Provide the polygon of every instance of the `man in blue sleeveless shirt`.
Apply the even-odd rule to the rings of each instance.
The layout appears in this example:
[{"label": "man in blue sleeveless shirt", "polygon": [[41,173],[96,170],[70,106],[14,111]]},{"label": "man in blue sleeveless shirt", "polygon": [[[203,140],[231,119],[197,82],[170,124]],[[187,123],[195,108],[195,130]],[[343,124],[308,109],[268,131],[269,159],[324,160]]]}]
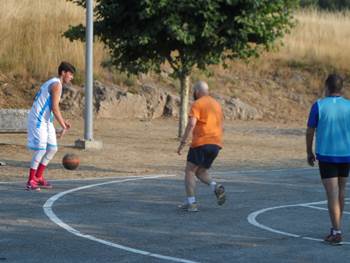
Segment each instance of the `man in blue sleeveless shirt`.
[{"label": "man in blue sleeveless shirt", "polygon": [[[350,162],[350,101],[341,96],[343,81],[341,77],[335,74],[330,74],[325,83],[325,89],[326,97],[318,100],[312,106],[308,120],[306,136],[307,152],[307,160],[309,165],[314,166],[314,161],[318,160],[320,175],[327,194],[328,205],[328,209],[332,225],[330,233],[324,240],[333,245],[341,244],[342,240],[341,225],[341,221],[343,213],[346,187],[346,181],[349,174]],[[312,146],[315,132],[316,132],[316,140],[315,147],[316,157],[314,154]]]}]

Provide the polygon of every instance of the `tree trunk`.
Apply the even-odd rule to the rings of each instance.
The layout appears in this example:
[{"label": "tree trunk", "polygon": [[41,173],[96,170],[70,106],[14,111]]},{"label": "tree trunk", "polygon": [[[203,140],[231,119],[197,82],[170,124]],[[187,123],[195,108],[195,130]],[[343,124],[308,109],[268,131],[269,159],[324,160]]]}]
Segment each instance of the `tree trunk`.
[{"label": "tree trunk", "polygon": [[190,90],[189,83],[189,75],[182,75],[180,79],[180,89],[181,87],[180,96],[180,103],[181,101],[180,110],[179,123],[178,138],[182,137],[186,127],[188,119],[188,112],[189,92],[189,88]]}]

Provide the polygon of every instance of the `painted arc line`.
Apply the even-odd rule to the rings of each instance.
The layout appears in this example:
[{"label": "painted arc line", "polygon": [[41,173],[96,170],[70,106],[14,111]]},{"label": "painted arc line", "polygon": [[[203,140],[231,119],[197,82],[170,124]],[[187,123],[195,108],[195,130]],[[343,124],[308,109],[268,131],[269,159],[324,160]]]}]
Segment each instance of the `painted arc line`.
[{"label": "painted arc line", "polygon": [[126,246],[101,239],[95,237],[91,235],[85,234],[73,228],[64,222],[54,213],[52,208],[55,202],[62,197],[68,194],[82,190],[105,185],[127,182],[131,181],[152,179],[177,176],[175,175],[157,175],[155,176],[139,177],[130,179],[118,180],[88,185],[75,188],[59,193],[51,197],[47,200],[43,206],[43,209],[45,213],[52,222],[74,235],[96,242],[119,249],[124,250],[128,252],[156,258],[175,262],[188,263],[198,263],[198,262],[180,258],[172,257],[164,255],[153,253],[146,251]]},{"label": "painted arc line", "polygon": [[[314,206],[310,205],[300,205],[301,207],[305,207],[319,210],[328,211],[328,209],[323,207]],[[343,211],[343,214],[350,214],[350,212],[346,211]]]},{"label": "painted arc line", "polygon": [[[248,222],[253,225],[257,227],[273,233],[279,234],[295,238],[301,238],[307,240],[322,242],[325,240],[317,238],[316,238],[299,235],[293,233],[287,232],[272,228],[260,223],[257,221],[257,217],[262,214],[273,210],[286,208],[293,207],[307,207],[307,208],[323,210],[323,208],[317,207],[312,205],[326,204],[328,202],[326,201],[320,201],[318,202],[303,203],[299,204],[285,205],[278,206],[266,208],[250,213],[247,218]],[[342,242],[342,244],[350,245],[350,242]],[[350,199],[345,199],[348,200]],[[347,214],[349,213],[348,211]]]}]

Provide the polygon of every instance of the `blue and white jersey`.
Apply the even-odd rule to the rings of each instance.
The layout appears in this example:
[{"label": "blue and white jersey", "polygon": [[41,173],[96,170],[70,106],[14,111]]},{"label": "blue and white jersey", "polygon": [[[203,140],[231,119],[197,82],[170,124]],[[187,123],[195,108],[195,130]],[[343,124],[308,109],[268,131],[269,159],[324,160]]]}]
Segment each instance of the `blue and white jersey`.
[{"label": "blue and white jersey", "polygon": [[35,124],[35,127],[38,128],[44,123],[54,122],[53,121],[52,107],[51,88],[52,84],[56,83],[57,82],[61,82],[59,78],[55,77],[50,79],[44,83],[42,85],[36,95],[30,112],[28,120],[32,125]]},{"label": "blue and white jersey", "polygon": [[308,127],[316,128],[316,156],[319,161],[334,163],[350,163],[350,100],[344,98],[340,96],[331,96],[318,100],[313,105],[311,109],[308,121]]}]

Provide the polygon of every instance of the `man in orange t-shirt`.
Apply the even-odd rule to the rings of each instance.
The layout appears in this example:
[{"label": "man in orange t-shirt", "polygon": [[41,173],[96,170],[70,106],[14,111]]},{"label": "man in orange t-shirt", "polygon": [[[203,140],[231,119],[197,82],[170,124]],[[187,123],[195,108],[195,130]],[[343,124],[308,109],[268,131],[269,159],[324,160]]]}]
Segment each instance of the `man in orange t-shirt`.
[{"label": "man in orange t-shirt", "polygon": [[187,199],[181,207],[183,209],[190,212],[196,212],[198,210],[195,198],[195,187],[196,183],[195,176],[201,181],[211,187],[217,198],[218,205],[222,205],[225,201],[225,191],[223,186],[212,180],[208,173],[208,170],[217,156],[222,146],[223,124],[223,114],[220,104],[213,98],[209,94],[209,89],[207,83],[199,80],[193,87],[195,101],[192,106],[189,116],[189,120],[177,152],[180,155],[190,135],[192,134],[192,142],[188,153],[185,171],[185,182]]}]

